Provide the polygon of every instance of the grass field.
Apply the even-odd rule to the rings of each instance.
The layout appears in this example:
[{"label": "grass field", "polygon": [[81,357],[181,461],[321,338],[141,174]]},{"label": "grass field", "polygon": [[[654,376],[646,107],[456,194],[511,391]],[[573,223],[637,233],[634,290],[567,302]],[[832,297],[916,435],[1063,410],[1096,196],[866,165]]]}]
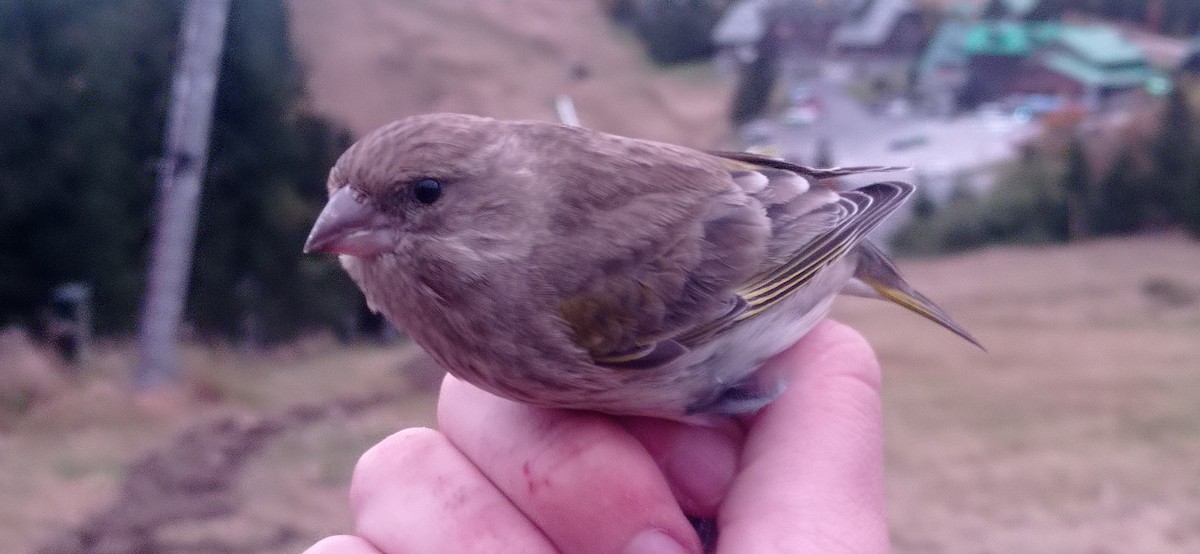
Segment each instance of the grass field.
[{"label": "grass field", "polygon": [[928,291],[978,335],[990,351],[982,354],[898,311],[861,302],[842,302],[837,316],[857,326],[872,340],[884,362],[890,514],[895,544],[899,552],[1200,552],[1200,270],[1200,246],[1175,237],[1149,237],[1034,249],[999,248],[955,258],[903,264],[912,281]]},{"label": "grass field", "polygon": [[[727,115],[733,82],[717,76],[708,63],[668,69],[651,66],[631,32],[613,27],[596,1],[522,0],[499,2],[492,0],[340,0],[289,0],[292,35],[307,69],[307,92],[313,107],[348,126],[357,136],[407,115],[445,111],[469,113],[501,118],[555,120],[554,97],[566,93],[574,99],[583,125],[602,131],[710,149],[728,138]],[[582,68],[588,76],[580,81],[571,76]]]},{"label": "grass field", "polygon": [[[977,334],[990,350],[982,353],[935,327],[883,303],[845,298],[835,315],[861,329],[876,347],[884,363],[890,519],[898,552],[1200,552],[1200,250],[1200,246],[1175,235],[1096,242],[1070,247],[998,248],[951,258],[903,262],[906,274]],[[432,424],[433,398],[412,389],[398,369],[413,352],[403,347],[334,349],[319,343],[251,357],[221,350],[188,350],[192,390],[203,397],[135,401],[122,392],[120,376],[129,359],[122,349],[110,349],[93,364],[91,377],[37,408],[0,437],[0,552],[25,552],[113,501],[122,466],[191,421],[221,413],[274,413],[294,404],[394,389],[406,399],[351,417],[336,417],[282,434],[248,465],[241,479],[242,504],[235,516],[169,528],[168,536],[179,542],[220,536],[232,542],[251,540],[286,527],[296,535],[273,551],[294,552],[322,535],[349,530],[345,485],[358,455],[372,443],[401,427]]]}]

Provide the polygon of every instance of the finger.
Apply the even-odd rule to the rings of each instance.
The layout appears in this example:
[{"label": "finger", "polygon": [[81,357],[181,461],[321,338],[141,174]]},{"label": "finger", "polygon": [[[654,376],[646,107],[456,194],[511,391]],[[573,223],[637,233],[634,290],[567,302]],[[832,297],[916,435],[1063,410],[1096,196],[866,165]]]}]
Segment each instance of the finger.
[{"label": "finger", "polygon": [[886,552],[889,548],[884,513],[882,434],[879,365],[866,341],[850,328],[830,321],[815,328],[794,347],[769,362],[789,374],[789,388],[751,422],[743,454],[742,465],[719,516],[719,550],[731,552],[785,551],[792,552]]},{"label": "finger", "polygon": [[714,518],[736,471],[743,432],[734,423],[722,428],[690,425],[679,422],[654,418],[630,417],[621,420],[627,430],[642,443],[666,477],[678,503],[687,515],[703,518]]},{"label": "finger", "polygon": [[535,408],[502,399],[449,376],[443,386],[438,410],[439,426],[456,446],[564,552],[581,553],[644,552],[700,552],[700,543],[672,494],[665,478],[644,448],[612,418],[595,414]]},{"label": "finger", "polygon": [[441,434],[429,429],[407,429],[390,436],[363,455],[355,469],[351,485],[351,503],[358,534],[384,553],[437,553],[554,552],[553,547],[533,524],[514,506]]},{"label": "finger", "polygon": [[303,554],[382,554],[380,551],[364,539],[355,536],[343,535],[339,535],[325,538],[306,550]]}]

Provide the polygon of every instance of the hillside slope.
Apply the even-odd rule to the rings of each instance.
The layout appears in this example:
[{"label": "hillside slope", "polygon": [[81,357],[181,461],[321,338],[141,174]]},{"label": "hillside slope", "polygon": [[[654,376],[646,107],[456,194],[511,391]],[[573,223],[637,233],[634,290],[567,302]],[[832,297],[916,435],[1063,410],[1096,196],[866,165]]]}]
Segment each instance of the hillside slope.
[{"label": "hillside slope", "polygon": [[[834,316],[862,330],[878,351],[884,370],[888,505],[894,546],[897,553],[1066,552],[1200,552],[1200,488],[1196,460],[1200,458],[1200,340],[1200,244],[1177,236],[1148,236],[1033,248],[997,247],[936,260],[901,260],[904,274],[974,332],[990,350],[985,353],[893,305],[848,297],[837,302]],[[346,492],[356,459],[369,446],[403,427],[435,424],[433,395],[410,387],[410,349],[368,345],[342,349],[314,339],[314,343],[255,355],[194,347],[185,348],[185,368],[210,401],[185,403],[164,413],[147,413],[123,391],[132,348],[104,348],[76,385],[0,435],[0,491],[9,501],[0,504],[0,552],[25,552],[117,500],[120,466],[168,438],[176,425],[217,412],[276,414],[294,405],[408,389],[412,396],[370,411],[287,432],[246,469],[238,513],[220,520],[182,525],[176,538],[224,539],[236,544],[262,540],[276,529],[289,529],[275,549],[255,548],[255,552],[297,552],[323,536],[353,530]]]},{"label": "hillside slope", "polygon": [[[664,71],[647,63],[638,43],[626,32],[613,27],[596,2],[551,0],[405,0],[290,0],[293,40],[308,71],[309,91],[313,107],[348,126],[357,136],[402,116],[433,111],[455,111],[500,117],[554,120],[553,98],[564,91],[575,98],[583,124],[598,130],[701,147],[713,147],[728,131],[726,108],[731,85],[702,67]],[[572,71],[581,64],[590,76],[580,82],[572,82]]]},{"label": "hillside slope", "polygon": [[1099,240],[1064,246],[998,247],[935,260],[902,260],[901,268],[911,281],[977,335],[989,352],[980,352],[949,333],[885,302],[844,298],[836,306],[834,316],[860,329],[871,341],[883,362],[890,522],[896,552],[1200,552],[1200,495],[1195,468],[1200,452],[1200,339],[1200,243],[1176,235]]}]

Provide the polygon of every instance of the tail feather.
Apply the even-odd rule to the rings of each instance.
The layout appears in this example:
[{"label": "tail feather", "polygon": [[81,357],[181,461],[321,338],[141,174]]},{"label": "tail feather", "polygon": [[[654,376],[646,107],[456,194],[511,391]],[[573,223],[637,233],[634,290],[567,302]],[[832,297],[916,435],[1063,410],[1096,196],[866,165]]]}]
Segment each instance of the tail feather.
[{"label": "tail feather", "polygon": [[900,275],[896,267],[878,247],[868,241],[863,241],[859,246],[859,261],[854,277],[871,288],[878,297],[898,304],[936,323],[971,343],[982,350],[986,350],[979,341],[960,325],[953,321],[947,313],[907,283]]}]

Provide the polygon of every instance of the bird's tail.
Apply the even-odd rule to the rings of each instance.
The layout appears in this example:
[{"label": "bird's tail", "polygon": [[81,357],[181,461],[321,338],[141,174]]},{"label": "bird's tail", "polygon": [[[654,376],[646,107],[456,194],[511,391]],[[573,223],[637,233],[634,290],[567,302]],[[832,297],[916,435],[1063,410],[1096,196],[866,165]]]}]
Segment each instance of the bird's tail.
[{"label": "bird's tail", "polygon": [[864,295],[891,301],[912,311],[936,323],[978,347],[985,350],[978,340],[961,326],[953,321],[948,314],[906,282],[899,274],[897,268],[878,247],[868,241],[862,241],[858,247],[859,259],[854,278],[867,286],[871,294]]}]

